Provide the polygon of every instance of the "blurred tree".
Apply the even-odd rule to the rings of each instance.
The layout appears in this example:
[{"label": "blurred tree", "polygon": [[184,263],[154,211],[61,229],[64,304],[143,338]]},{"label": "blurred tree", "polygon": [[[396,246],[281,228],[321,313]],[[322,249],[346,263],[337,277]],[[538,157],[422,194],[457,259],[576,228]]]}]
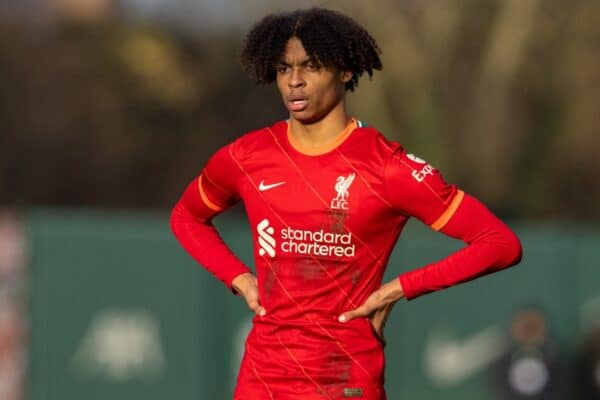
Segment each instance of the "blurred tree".
[{"label": "blurred tree", "polygon": [[[0,94],[0,117],[4,132],[0,141],[0,201],[4,203],[143,208],[167,206],[173,202],[184,184],[196,174],[213,150],[251,127],[280,117],[277,99],[265,91],[253,91],[235,62],[238,51],[229,37],[206,38],[202,41],[177,35],[152,27],[124,25],[117,21],[104,21],[96,24],[63,23],[57,30],[21,29],[19,23],[4,26],[1,36],[0,70],[4,73],[6,89]],[[256,104],[274,106],[259,109]]]},{"label": "blurred tree", "polygon": [[[380,0],[376,7],[365,2],[329,1],[322,4],[348,13],[367,27],[382,48],[384,69],[371,80],[364,79],[349,102],[354,115],[372,124],[442,170],[448,179],[480,197],[495,210],[507,216],[539,218],[567,217],[600,221],[600,195],[598,158],[600,123],[596,104],[600,94],[600,2],[593,0],[528,0],[458,0],[441,2],[432,0]],[[0,203],[133,208],[166,207],[173,203],[187,181],[197,174],[209,155],[223,144],[249,130],[286,117],[274,87],[254,87],[243,74],[236,60],[244,37],[236,30],[203,31],[200,36],[157,25],[135,24],[118,16],[112,6],[102,19],[61,19],[52,24],[39,25],[25,18],[0,17],[0,72],[3,79],[0,94]],[[266,13],[309,3],[263,1],[238,13],[254,20]]]},{"label": "blurred tree", "polygon": [[562,112],[556,120],[560,134],[551,139],[555,168],[555,182],[551,194],[560,209],[567,210],[569,214],[583,218],[590,216],[598,217],[600,200],[600,128],[600,108],[598,104],[600,97],[600,3],[596,1],[579,1],[576,6],[574,12],[569,14],[568,28],[564,34],[564,50],[562,56],[558,61],[558,82],[561,99]]}]

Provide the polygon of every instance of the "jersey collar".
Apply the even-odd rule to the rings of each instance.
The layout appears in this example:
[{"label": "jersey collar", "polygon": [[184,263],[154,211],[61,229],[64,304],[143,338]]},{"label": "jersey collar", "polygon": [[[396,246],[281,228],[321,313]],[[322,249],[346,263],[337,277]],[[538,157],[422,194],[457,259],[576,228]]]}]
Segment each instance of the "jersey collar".
[{"label": "jersey collar", "polygon": [[341,145],[359,125],[358,119],[352,118],[341,133],[332,141],[325,145],[315,148],[308,149],[300,144],[292,135],[290,127],[289,120],[286,121],[287,131],[287,139],[292,148],[300,153],[311,156],[316,156],[325,154],[335,149]]}]

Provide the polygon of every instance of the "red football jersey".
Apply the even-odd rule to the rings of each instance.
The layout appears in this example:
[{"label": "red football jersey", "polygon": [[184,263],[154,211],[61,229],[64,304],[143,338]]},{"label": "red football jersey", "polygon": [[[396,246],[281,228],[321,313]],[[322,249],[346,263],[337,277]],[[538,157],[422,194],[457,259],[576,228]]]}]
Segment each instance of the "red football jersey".
[{"label": "red football jersey", "polygon": [[[380,132],[353,120],[328,148],[308,152],[293,140],[286,120],[245,135],[221,149],[211,158],[198,179],[188,189],[174,213],[174,230],[186,248],[209,270],[230,287],[234,277],[248,270],[219,240],[214,231],[193,231],[197,225],[188,214],[209,224],[210,218],[241,200],[245,206],[253,236],[255,265],[261,305],[267,310],[264,317],[256,317],[248,339],[233,399],[342,399],[347,398],[384,399],[384,348],[368,320],[362,317],[342,324],[337,319],[342,312],[357,308],[380,286],[391,251],[408,218],[414,216],[437,230],[444,228],[468,196],[454,186],[445,183],[438,171],[426,162],[407,152],[397,143],[388,141]],[[405,295],[410,298],[483,274],[483,270],[467,273],[468,263],[460,262],[461,276],[440,278],[436,264],[400,275]],[[208,241],[204,248],[194,237],[199,234]]]}]

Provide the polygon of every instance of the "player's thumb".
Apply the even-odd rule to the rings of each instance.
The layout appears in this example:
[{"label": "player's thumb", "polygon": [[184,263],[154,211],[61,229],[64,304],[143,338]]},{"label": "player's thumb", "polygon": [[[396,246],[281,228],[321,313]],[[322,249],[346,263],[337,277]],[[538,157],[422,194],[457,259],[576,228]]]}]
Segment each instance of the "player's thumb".
[{"label": "player's thumb", "polygon": [[343,323],[349,321],[358,317],[363,317],[368,315],[364,306],[362,306],[353,310],[342,313],[338,318],[338,321]]},{"label": "player's thumb", "polygon": [[264,307],[260,305],[259,301],[257,299],[253,299],[248,301],[248,305],[251,310],[256,314],[262,317],[262,316],[266,315],[266,311]]}]

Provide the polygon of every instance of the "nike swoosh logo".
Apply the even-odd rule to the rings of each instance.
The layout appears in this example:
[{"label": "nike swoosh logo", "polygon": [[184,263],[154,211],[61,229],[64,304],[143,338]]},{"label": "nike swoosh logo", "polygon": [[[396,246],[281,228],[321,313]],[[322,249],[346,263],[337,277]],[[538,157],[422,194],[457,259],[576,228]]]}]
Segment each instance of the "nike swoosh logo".
[{"label": "nike swoosh logo", "polygon": [[259,185],[259,190],[261,191],[265,191],[282,185],[286,183],[287,182],[279,182],[267,185],[263,183],[265,182],[261,180],[260,184]]},{"label": "nike swoosh logo", "polygon": [[424,363],[426,372],[430,379],[440,386],[450,386],[462,383],[477,373],[485,369],[496,360],[501,357],[507,346],[503,330],[498,326],[492,325],[461,339],[456,338],[452,331],[446,327],[440,326],[434,328],[427,339],[425,345]]}]

